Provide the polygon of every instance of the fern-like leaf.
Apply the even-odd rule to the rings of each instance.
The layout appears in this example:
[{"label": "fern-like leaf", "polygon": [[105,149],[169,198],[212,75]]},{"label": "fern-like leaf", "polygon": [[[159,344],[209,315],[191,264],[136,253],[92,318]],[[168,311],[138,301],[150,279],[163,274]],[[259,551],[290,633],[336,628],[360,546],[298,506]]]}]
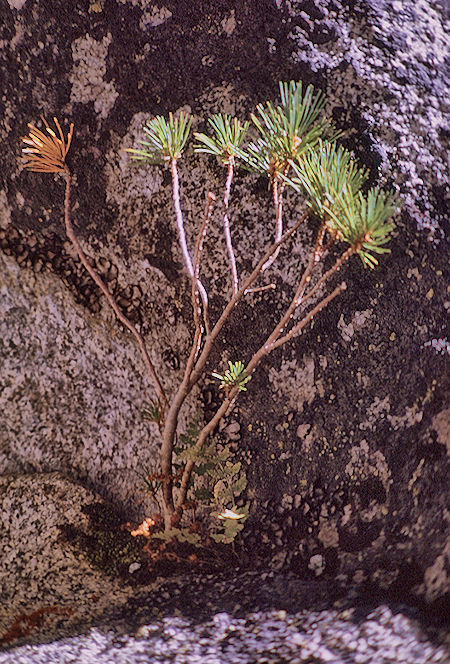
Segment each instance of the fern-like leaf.
[{"label": "fern-like leaf", "polygon": [[144,419],[151,421],[159,425],[163,424],[164,419],[162,410],[161,405],[159,402],[153,400],[146,404],[143,409],[142,412]]}]

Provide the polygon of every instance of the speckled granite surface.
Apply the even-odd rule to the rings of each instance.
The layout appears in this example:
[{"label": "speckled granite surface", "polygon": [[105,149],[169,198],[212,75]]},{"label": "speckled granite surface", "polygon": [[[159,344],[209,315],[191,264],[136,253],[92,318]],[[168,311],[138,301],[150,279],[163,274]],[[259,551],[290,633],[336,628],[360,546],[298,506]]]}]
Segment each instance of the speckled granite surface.
[{"label": "speckled granite surface", "polygon": [[[120,149],[134,144],[142,121],[156,113],[183,108],[192,111],[197,129],[206,113],[221,110],[246,116],[257,102],[276,95],[277,80],[302,79],[326,90],[334,121],[351,129],[344,141],[371,171],[371,177],[398,189],[405,202],[390,255],[373,275],[350,264],[346,277],[353,287],[295,344],[272,358],[253,381],[261,399],[243,398],[222,438],[241,450],[247,466],[252,514],[244,539],[248,550],[277,568],[289,570],[308,581],[325,578],[332,583],[367,583],[440,605],[449,589],[448,498],[449,419],[447,365],[448,264],[446,167],[448,132],[448,16],[439,2],[403,0],[214,2],[124,0],[0,2],[0,65],[4,79],[0,110],[0,136],[4,147],[0,180],[0,408],[0,466],[2,494],[2,593],[6,598],[2,629],[7,629],[15,615],[58,603],[68,608],[78,576],[66,573],[83,554],[57,544],[60,520],[83,519],[80,506],[93,500],[89,487],[135,517],[152,508],[135,474],[156,458],[158,440],[139,415],[150,389],[136,349],[116,325],[64,240],[61,223],[62,183],[19,172],[18,155],[20,138],[41,113],[77,123],[71,163],[76,174],[74,217],[83,245],[98,258],[100,268],[128,314],[142,326],[156,363],[166,362],[165,383],[173,389],[190,335],[188,286],[180,268],[175,232],[171,231],[167,180],[159,170],[131,171]],[[243,176],[236,179],[233,230],[237,248],[251,263],[257,241],[267,242],[271,232],[265,184]],[[219,345],[218,357],[252,351],[259,342],[260,325],[245,325],[258,312],[260,322],[274,318],[279,303],[264,296],[230,323],[226,346]],[[82,623],[127,600],[131,591],[107,581],[99,601],[90,602],[91,582],[103,584],[103,576],[81,561],[82,578],[79,613],[59,618]],[[219,175],[189,154],[183,167],[183,202],[192,238],[206,188],[221,186]],[[205,277],[214,292],[212,314],[223,300],[220,272],[225,263],[219,225],[212,232]],[[307,230],[273,272],[285,298],[304,252]],[[207,409],[215,395],[205,386],[190,405]],[[48,495],[42,489],[43,473],[55,478]]]}]

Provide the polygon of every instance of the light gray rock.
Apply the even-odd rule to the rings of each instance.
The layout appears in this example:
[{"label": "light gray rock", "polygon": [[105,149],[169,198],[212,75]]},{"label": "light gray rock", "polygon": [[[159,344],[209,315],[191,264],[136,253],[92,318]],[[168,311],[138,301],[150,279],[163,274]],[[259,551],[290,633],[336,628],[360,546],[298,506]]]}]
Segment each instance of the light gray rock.
[{"label": "light gray rock", "polygon": [[0,646],[9,646],[27,638],[48,640],[64,633],[75,633],[100,617],[105,618],[111,611],[125,604],[133,592],[132,585],[127,586],[92,563],[93,556],[87,557],[87,552],[76,546],[71,538],[61,536],[75,527],[88,537],[94,535],[87,510],[101,504],[101,500],[90,491],[57,473],[35,473],[21,476],[3,475],[0,479]]},{"label": "light gray rock", "polygon": [[[140,326],[169,391],[179,378],[192,330],[188,284],[181,266],[166,177],[159,169],[131,170],[121,149],[135,145],[144,118],[181,109],[192,111],[195,129],[203,128],[203,116],[218,109],[246,117],[258,101],[276,96],[277,80],[302,79],[326,90],[335,123],[349,129],[344,141],[370,170],[372,183],[378,180],[397,189],[405,201],[391,248],[377,272],[362,271],[355,258],[344,274],[350,288],[298,340],[272,357],[256,374],[233,415],[239,424],[239,447],[245,454],[252,513],[243,539],[250,558],[279,562],[306,578],[316,578],[308,562],[320,555],[325,565],[319,578],[349,580],[386,589],[398,595],[423,598],[441,611],[448,588],[448,417],[446,369],[447,255],[444,233],[448,218],[445,173],[448,60],[448,16],[439,2],[318,0],[219,4],[209,1],[193,8],[188,0],[169,0],[159,7],[144,0],[79,3],[72,1],[10,3],[0,0],[0,68],[5,73],[0,104],[0,138],[4,149],[0,187],[0,407],[0,473],[6,477],[60,471],[94,489],[131,515],[146,515],[151,507],[136,473],[157,461],[157,433],[139,416],[151,387],[134,344],[117,325],[65,241],[62,223],[63,188],[60,179],[21,172],[19,162],[20,138],[41,113],[76,125],[70,160],[76,179],[73,195],[73,220],[86,251],[93,256],[128,314]],[[310,241],[311,231],[306,228],[272,271],[279,297],[263,293],[231,320],[226,341],[220,343],[211,369],[231,358],[249,356],[260,344],[265,325],[279,314],[306,253],[302,243]],[[273,233],[266,183],[243,174],[237,178],[232,213],[234,239],[244,268],[254,262],[256,245],[269,243]],[[208,188],[219,193],[223,175],[188,151],[182,170],[182,199],[191,243]],[[219,220],[212,228],[203,277],[213,292],[212,315],[217,315],[224,300],[226,261]],[[185,416],[207,406],[211,388],[206,384],[194,396]],[[294,218],[301,205],[292,199],[286,205]]]}]

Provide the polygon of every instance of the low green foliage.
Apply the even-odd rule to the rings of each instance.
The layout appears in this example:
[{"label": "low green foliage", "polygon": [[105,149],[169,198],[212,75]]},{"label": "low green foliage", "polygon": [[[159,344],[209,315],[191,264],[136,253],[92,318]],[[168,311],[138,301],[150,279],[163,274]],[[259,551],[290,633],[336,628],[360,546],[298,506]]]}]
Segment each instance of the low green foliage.
[{"label": "low green foliage", "polygon": [[142,413],[144,418],[145,419],[155,423],[159,426],[161,426],[163,422],[163,412],[161,406],[161,404],[156,401],[152,400],[144,406]]},{"label": "low green foliage", "polygon": [[203,153],[215,156],[224,164],[228,164],[230,160],[235,158],[248,130],[249,122],[241,124],[239,120],[226,114],[215,114],[207,120],[213,131],[213,135],[209,136],[203,133],[193,133],[199,143],[194,148],[196,152]]},{"label": "low green foliage", "polygon": [[189,136],[192,120],[182,113],[176,119],[171,112],[168,120],[163,116],[157,116],[146,124],[143,129],[148,139],[139,141],[144,147],[144,149],[127,149],[134,160],[154,164],[160,164],[180,157]]},{"label": "low green foliage", "polygon": [[228,361],[229,368],[223,375],[216,372],[214,372],[210,375],[218,380],[221,388],[228,389],[232,387],[236,387],[241,391],[246,391],[247,389],[245,386],[252,378],[246,374],[244,364],[240,361],[235,362],[235,363]]},{"label": "low green foliage", "polygon": [[175,539],[182,543],[187,543],[195,545],[200,545],[202,540],[201,536],[197,533],[190,531],[189,528],[176,528],[174,527],[167,530],[163,531],[158,530],[153,533],[151,537],[167,542],[169,542]]}]

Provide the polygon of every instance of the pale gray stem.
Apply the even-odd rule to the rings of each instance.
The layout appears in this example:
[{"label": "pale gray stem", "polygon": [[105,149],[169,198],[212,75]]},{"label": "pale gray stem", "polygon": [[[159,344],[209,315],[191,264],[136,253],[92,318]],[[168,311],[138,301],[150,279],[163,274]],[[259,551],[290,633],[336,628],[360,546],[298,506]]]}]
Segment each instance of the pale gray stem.
[{"label": "pale gray stem", "polygon": [[232,280],[232,291],[234,295],[238,292],[238,277],[236,263],[232,241],[228,214],[230,194],[233,175],[233,162],[231,156],[228,165],[228,170],[223,201],[224,205],[224,214],[223,221],[225,240],[230,264]]},{"label": "pale gray stem", "polygon": [[[202,334],[200,318],[201,310],[199,300],[199,280],[200,266],[204,243],[206,236],[216,198],[213,192],[208,192],[206,209],[203,221],[198,234],[194,256],[194,266],[193,264],[194,273],[192,281],[192,301],[194,316],[194,321],[196,328],[200,333],[200,338]],[[207,301],[204,305],[204,321],[206,334],[208,335],[210,331]]]},{"label": "pale gray stem", "polygon": [[[273,183],[273,198],[276,216],[275,242],[277,242],[281,239],[283,232],[282,205],[283,207],[283,192],[284,186],[279,184],[279,179],[275,176]],[[267,270],[275,261],[280,251],[280,245],[277,249],[262,267],[262,271]]]},{"label": "pale gray stem", "polygon": [[[192,260],[188,249],[183,216],[180,201],[180,192],[178,170],[177,171],[176,159],[171,159],[170,163],[170,167],[172,179],[172,197],[174,206],[180,246],[185,266],[191,279],[194,279],[194,270]],[[207,309],[208,303],[208,299],[206,291],[200,280],[197,280],[199,292],[205,309]]]}]

